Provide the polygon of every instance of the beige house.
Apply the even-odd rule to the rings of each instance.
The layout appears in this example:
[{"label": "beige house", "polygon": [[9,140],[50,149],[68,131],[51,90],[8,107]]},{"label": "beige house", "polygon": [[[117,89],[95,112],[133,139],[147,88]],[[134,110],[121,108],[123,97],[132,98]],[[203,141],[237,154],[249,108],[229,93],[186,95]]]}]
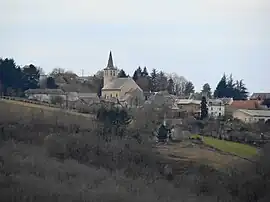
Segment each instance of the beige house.
[{"label": "beige house", "polygon": [[246,123],[254,123],[260,121],[264,121],[270,120],[270,110],[253,110],[243,109],[239,109],[233,112],[233,118],[238,119]]},{"label": "beige house", "polygon": [[114,67],[112,56],[111,52],[110,52],[107,66],[104,70],[104,86],[102,89],[102,97],[109,100],[116,100],[127,101],[128,106],[129,104],[133,105],[135,102],[139,104],[140,103],[144,100],[143,90],[139,87],[133,79],[129,77],[125,78],[118,78],[118,71],[116,67]]},{"label": "beige house", "polygon": [[187,113],[192,114],[200,113],[200,105],[201,101],[200,100],[186,99],[178,99],[177,98],[176,103],[179,108],[180,109],[187,112]]}]

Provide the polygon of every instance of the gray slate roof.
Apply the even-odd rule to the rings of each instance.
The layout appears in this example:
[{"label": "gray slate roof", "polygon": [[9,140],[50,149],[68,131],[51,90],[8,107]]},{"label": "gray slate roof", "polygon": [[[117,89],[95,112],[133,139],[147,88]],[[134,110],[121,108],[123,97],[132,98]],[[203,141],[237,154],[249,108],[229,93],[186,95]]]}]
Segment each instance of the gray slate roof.
[{"label": "gray slate roof", "polygon": [[251,99],[258,99],[259,97],[263,100],[266,99],[270,99],[270,93],[253,93],[250,98]]},{"label": "gray slate roof", "polygon": [[59,95],[63,95],[65,94],[64,91],[63,91],[60,89],[29,89],[24,92],[27,94],[52,94]]},{"label": "gray slate roof", "polygon": [[122,86],[127,82],[132,82],[136,84],[137,85],[135,81],[131,78],[127,77],[129,78],[117,78],[115,79],[111,82],[102,88],[104,89],[102,90],[107,89],[121,89]]}]

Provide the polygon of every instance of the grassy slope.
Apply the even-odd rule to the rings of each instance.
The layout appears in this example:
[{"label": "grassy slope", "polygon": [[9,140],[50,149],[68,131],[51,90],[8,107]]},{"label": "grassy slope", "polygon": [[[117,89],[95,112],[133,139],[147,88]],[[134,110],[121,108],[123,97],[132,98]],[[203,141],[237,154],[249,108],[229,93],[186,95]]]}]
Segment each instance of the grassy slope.
[{"label": "grassy slope", "polygon": [[[250,158],[256,156],[258,152],[257,148],[253,147],[249,145],[233,142],[224,140],[220,140],[215,138],[209,137],[202,137],[204,143],[209,146],[213,147],[224,152],[229,153],[242,157],[246,158]],[[192,136],[195,137],[197,136]]]}]

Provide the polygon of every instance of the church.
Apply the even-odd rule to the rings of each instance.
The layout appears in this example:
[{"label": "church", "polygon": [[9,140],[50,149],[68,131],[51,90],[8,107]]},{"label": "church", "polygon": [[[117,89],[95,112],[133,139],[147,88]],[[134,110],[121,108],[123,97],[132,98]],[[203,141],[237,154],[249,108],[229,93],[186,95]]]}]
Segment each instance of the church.
[{"label": "church", "polygon": [[115,100],[125,104],[129,106],[137,106],[141,105],[144,101],[143,91],[132,78],[129,77],[125,78],[118,78],[118,69],[114,66],[112,54],[110,51],[107,65],[104,69],[103,75],[104,77],[104,84],[102,90],[102,97],[107,100]]}]

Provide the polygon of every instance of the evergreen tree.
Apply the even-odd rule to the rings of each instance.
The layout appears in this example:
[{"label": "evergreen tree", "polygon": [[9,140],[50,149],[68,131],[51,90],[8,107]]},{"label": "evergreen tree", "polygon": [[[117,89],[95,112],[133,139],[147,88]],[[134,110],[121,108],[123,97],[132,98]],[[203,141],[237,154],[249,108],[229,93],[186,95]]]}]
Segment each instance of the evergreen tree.
[{"label": "evergreen tree", "polygon": [[118,78],[127,78],[128,77],[123,69],[121,69],[118,74]]},{"label": "evergreen tree", "polygon": [[185,85],[184,91],[184,95],[189,96],[190,94],[195,92],[193,83],[190,81],[188,81]]},{"label": "evergreen tree", "polygon": [[139,77],[137,73],[137,70],[135,70],[133,76],[134,77],[132,77],[135,82],[137,81]]},{"label": "evergreen tree", "polygon": [[244,82],[243,84],[243,80],[238,81],[238,79],[235,84],[234,95],[234,100],[246,100],[248,96],[247,87],[246,89]]},{"label": "evergreen tree", "polygon": [[146,66],[145,66],[143,70],[142,75],[144,77],[148,77],[149,74],[148,73]]},{"label": "evergreen tree", "polygon": [[211,98],[212,94],[211,92],[211,88],[209,84],[210,83],[205,83],[203,86],[202,91],[202,95],[207,96],[205,97]]},{"label": "evergreen tree", "polygon": [[153,69],[151,73],[150,81],[150,85],[151,87],[150,88],[152,92],[156,92],[158,89],[157,73],[156,69]]},{"label": "evergreen tree", "polygon": [[55,82],[54,78],[50,76],[50,77],[47,78],[46,83],[46,87],[50,89],[54,89],[58,88],[58,86]]},{"label": "evergreen tree", "polygon": [[137,71],[138,78],[139,77],[143,76],[142,75],[142,70],[140,66],[139,66],[136,71]]},{"label": "evergreen tree", "polygon": [[235,86],[236,88],[236,86],[233,79],[232,74],[230,74],[229,78],[227,80],[227,87],[225,92],[226,92],[224,97],[230,97],[235,98],[233,97],[237,96],[237,92]]},{"label": "evergreen tree", "polygon": [[221,98],[226,97],[227,91],[226,93],[227,89],[227,78],[225,74],[224,74],[221,79],[217,85],[216,90],[214,92],[214,97],[217,98]]},{"label": "evergreen tree", "polygon": [[208,117],[208,112],[207,101],[205,96],[203,96],[201,102],[201,118],[202,120]]},{"label": "evergreen tree", "polygon": [[171,77],[168,81],[167,91],[171,94],[175,94],[174,87],[174,82],[172,78]]}]

